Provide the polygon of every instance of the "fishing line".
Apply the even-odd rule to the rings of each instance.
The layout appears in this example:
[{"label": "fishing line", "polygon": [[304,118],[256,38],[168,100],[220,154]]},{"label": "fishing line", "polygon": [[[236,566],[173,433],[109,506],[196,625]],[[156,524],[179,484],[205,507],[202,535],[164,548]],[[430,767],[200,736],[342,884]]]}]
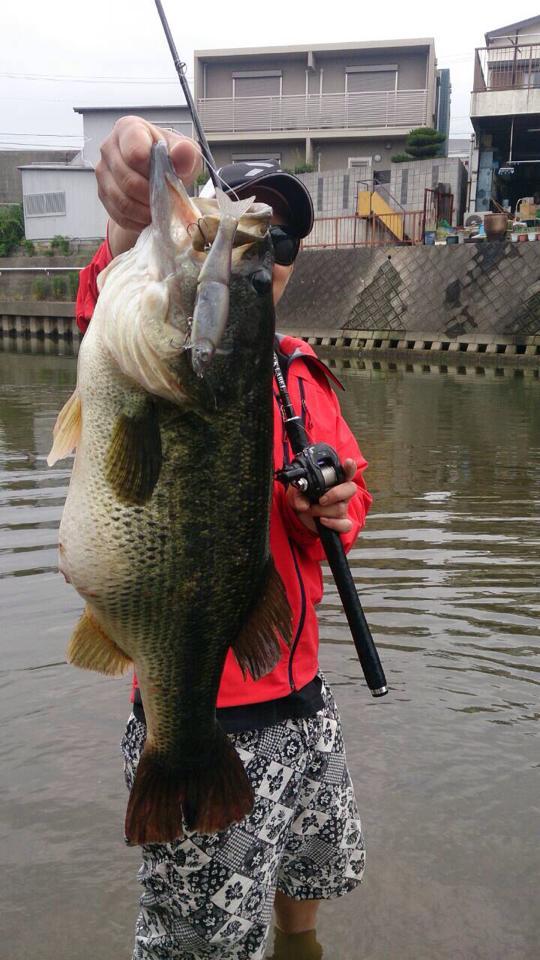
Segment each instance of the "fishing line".
[{"label": "fishing line", "polygon": [[[281,370],[278,356],[274,351],[274,373],[278,388],[279,403],[284,413],[284,426],[295,457],[292,464],[278,472],[278,478],[287,485],[291,482],[305,493],[312,504],[318,502],[323,492],[340,482],[343,471],[336,451],[327,444],[311,444],[300,417],[295,414],[287,389],[286,380]],[[360,601],[340,536],[337,532],[324,526],[319,519],[315,518],[316,527],[333,575],[365,678],[373,696],[378,697],[384,696],[388,691],[385,675],[367,622]],[[215,168],[213,159],[185,74],[185,64],[180,59],[160,0],[155,0],[156,5],[199,141],[201,153],[209,169],[216,193],[219,179],[224,182]],[[207,379],[206,384],[217,406],[216,399]],[[328,479],[333,472],[334,480]]]}]

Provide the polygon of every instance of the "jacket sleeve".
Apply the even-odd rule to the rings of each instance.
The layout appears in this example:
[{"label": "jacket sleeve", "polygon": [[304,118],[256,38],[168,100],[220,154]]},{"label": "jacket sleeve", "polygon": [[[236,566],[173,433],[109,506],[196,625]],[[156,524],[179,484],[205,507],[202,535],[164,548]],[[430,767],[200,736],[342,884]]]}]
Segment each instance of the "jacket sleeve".
[{"label": "jacket sleeve", "polygon": [[[348,517],[353,522],[350,532],[340,535],[346,553],[350,550],[364,525],[367,513],[372,503],[372,498],[367,489],[362,475],[368,464],[361,452],[354,436],[342,415],[337,397],[331,388],[325,383],[324,387],[315,387],[309,383],[311,389],[306,392],[307,422],[310,438],[315,442],[324,441],[334,446],[342,463],[349,457],[357,462],[357,472],[353,478],[358,490],[349,502]],[[318,535],[307,529],[290,505],[283,487],[279,483],[280,508],[291,539],[314,559],[322,561],[325,555]]]},{"label": "jacket sleeve", "polygon": [[80,271],[76,303],[76,322],[80,331],[85,334],[93,314],[99,293],[97,285],[97,278],[99,274],[113,259],[107,238],[98,249],[91,262]]}]

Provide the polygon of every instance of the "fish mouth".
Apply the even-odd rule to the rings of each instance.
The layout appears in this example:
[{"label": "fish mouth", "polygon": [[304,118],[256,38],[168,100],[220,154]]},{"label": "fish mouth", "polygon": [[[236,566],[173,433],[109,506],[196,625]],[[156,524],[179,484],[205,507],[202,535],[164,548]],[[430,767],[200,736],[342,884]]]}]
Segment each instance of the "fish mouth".
[{"label": "fish mouth", "polygon": [[192,368],[199,379],[205,375],[224,336],[229,316],[229,288],[231,275],[253,247],[267,237],[272,211],[268,204],[256,203],[254,196],[238,200],[218,189],[215,199],[190,198],[182,182],[175,172],[164,140],[159,140],[152,146],[150,172],[150,200],[152,224],[155,240],[156,261],[162,280],[171,280],[181,285],[183,255],[191,249],[194,258],[200,262],[190,335],[185,347],[191,351]]}]

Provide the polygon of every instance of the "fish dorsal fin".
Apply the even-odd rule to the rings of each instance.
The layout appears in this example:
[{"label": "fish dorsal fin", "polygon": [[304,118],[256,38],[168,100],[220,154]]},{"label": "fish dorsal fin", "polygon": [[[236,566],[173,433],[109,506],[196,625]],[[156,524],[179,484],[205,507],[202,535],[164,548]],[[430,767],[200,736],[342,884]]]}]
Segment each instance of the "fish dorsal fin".
[{"label": "fish dorsal fin", "polygon": [[247,670],[256,681],[272,670],[280,659],[282,652],[278,638],[279,634],[286,644],[291,645],[292,621],[291,610],[282,580],[270,557],[263,574],[259,587],[255,594],[257,598],[232,647],[234,654],[244,675]]},{"label": "fish dorsal fin", "polygon": [[81,402],[78,390],[75,390],[58,415],[53,432],[54,442],[47,459],[47,463],[49,467],[53,466],[57,461],[63,459],[75,450],[79,442],[82,428],[82,417]]},{"label": "fish dorsal fin", "polygon": [[234,218],[238,221],[245,215],[255,200],[255,195],[243,200],[234,200],[222,190],[218,188],[216,190],[216,196],[221,216],[230,216]]}]

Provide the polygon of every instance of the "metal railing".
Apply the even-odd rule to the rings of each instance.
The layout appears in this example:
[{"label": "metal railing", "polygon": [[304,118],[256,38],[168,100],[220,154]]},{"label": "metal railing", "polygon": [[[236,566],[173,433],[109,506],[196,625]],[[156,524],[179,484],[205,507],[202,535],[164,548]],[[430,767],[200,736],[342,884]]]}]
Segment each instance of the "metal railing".
[{"label": "metal railing", "polygon": [[292,129],[381,128],[402,127],[407,130],[427,123],[427,89],[414,89],[408,90],[343,93],[230,98],[199,99],[198,104],[201,120],[207,132],[276,131]]},{"label": "metal railing", "polygon": [[540,88],[540,44],[527,44],[521,43],[508,46],[476,48],[473,93],[498,90]]},{"label": "metal railing", "polygon": [[[311,234],[302,241],[302,249],[361,247],[372,247],[386,244],[415,245],[423,243],[423,211],[414,211],[401,214],[373,215],[370,219],[356,216],[339,216],[316,219]],[[403,217],[403,240],[397,240],[393,230],[396,217]]]}]

